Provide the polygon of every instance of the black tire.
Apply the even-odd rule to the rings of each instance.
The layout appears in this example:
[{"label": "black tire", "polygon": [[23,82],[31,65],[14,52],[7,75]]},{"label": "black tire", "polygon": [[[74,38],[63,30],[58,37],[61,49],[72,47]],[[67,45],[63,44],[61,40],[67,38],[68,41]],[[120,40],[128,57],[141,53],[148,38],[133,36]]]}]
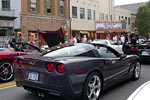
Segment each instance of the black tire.
[{"label": "black tire", "polygon": [[132,78],[130,79],[134,80],[138,80],[140,76],[141,72],[141,66],[140,62],[137,61],[135,64]]},{"label": "black tire", "polygon": [[82,97],[83,99],[81,100],[98,100],[100,96],[102,85],[101,78],[99,74],[100,73],[94,72],[90,74],[87,78],[83,88]]},{"label": "black tire", "polygon": [[11,61],[4,61],[0,62],[0,82],[6,82],[10,81],[14,78],[13,67]]}]

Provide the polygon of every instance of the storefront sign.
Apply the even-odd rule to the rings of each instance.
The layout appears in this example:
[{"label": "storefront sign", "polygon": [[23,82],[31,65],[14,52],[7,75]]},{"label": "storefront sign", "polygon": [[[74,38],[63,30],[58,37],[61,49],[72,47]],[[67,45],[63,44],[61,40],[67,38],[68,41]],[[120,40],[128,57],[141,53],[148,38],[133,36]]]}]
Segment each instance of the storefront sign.
[{"label": "storefront sign", "polygon": [[122,29],[122,24],[120,23],[111,23],[106,22],[102,23],[96,23],[96,30],[111,30]]},{"label": "storefront sign", "polygon": [[14,21],[4,20],[0,20],[0,27],[13,27],[14,25]]}]

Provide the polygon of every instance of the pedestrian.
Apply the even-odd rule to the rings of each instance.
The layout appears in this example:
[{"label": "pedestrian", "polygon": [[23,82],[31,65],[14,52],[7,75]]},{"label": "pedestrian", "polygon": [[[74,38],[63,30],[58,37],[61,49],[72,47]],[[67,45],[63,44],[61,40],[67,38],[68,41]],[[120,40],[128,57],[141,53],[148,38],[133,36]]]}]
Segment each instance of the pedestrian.
[{"label": "pedestrian", "polygon": [[10,40],[9,39],[7,47],[12,47],[13,48],[16,42],[16,37],[14,33],[12,33]]},{"label": "pedestrian", "polygon": [[35,45],[34,36],[32,33],[29,38],[29,43],[33,45]]},{"label": "pedestrian", "polygon": [[11,39],[8,41],[11,43],[16,43],[16,37],[14,33],[12,33]]},{"label": "pedestrian", "polygon": [[113,40],[116,44],[118,41],[118,36],[116,35],[114,37],[113,35]]},{"label": "pedestrian", "polygon": [[111,36],[108,34],[106,37],[107,40],[111,40]]},{"label": "pedestrian", "polygon": [[87,38],[85,34],[82,39],[83,44],[84,43],[87,43]]},{"label": "pedestrian", "polygon": [[139,38],[138,32],[138,28],[134,28],[133,33],[131,33],[129,37],[130,41],[131,46],[132,45],[136,45],[137,41],[139,42],[137,43],[140,43]]},{"label": "pedestrian", "polygon": [[69,42],[70,44],[74,44],[74,39],[72,35],[71,38]]},{"label": "pedestrian", "polygon": [[121,44],[121,45],[125,44],[125,36],[122,34],[120,38]]},{"label": "pedestrian", "polygon": [[80,34],[77,39],[77,43],[81,43],[82,40],[81,39]]},{"label": "pedestrian", "polygon": [[74,43],[77,43],[77,39],[75,35],[74,37],[73,40],[74,38]]},{"label": "pedestrian", "polygon": [[25,42],[25,41],[24,37],[23,37],[21,32],[18,32],[17,34],[17,38],[16,42],[20,43]]}]

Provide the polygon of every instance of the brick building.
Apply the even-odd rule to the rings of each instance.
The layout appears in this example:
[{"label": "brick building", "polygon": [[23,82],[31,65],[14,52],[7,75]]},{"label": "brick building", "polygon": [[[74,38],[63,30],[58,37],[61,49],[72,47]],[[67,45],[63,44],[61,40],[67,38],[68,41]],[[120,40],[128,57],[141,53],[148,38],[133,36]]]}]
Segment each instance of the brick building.
[{"label": "brick building", "polygon": [[[69,14],[70,12],[69,8],[70,0],[21,0],[21,30],[23,34],[27,41],[29,38],[29,34],[36,34],[36,36],[38,35],[39,40],[40,38],[40,44],[38,45],[44,44],[44,42],[42,38],[38,33],[37,35],[37,29],[39,29],[45,31],[51,31],[59,29],[61,27],[65,29],[63,30],[70,30],[69,26],[70,26],[68,22],[70,21]],[[69,37],[67,33],[66,39],[69,38]]]}]

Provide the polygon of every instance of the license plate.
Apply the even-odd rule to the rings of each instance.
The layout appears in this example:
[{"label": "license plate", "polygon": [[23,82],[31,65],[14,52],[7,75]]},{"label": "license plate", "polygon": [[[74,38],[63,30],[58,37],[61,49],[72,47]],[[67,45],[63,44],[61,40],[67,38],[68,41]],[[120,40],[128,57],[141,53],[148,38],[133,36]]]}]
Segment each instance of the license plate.
[{"label": "license plate", "polygon": [[144,52],[143,50],[142,55],[148,55],[149,53],[145,51]]},{"label": "license plate", "polygon": [[29,72],[28,77],[29,80],[38,81],[39,75],[39,73],[35,72]]}]

